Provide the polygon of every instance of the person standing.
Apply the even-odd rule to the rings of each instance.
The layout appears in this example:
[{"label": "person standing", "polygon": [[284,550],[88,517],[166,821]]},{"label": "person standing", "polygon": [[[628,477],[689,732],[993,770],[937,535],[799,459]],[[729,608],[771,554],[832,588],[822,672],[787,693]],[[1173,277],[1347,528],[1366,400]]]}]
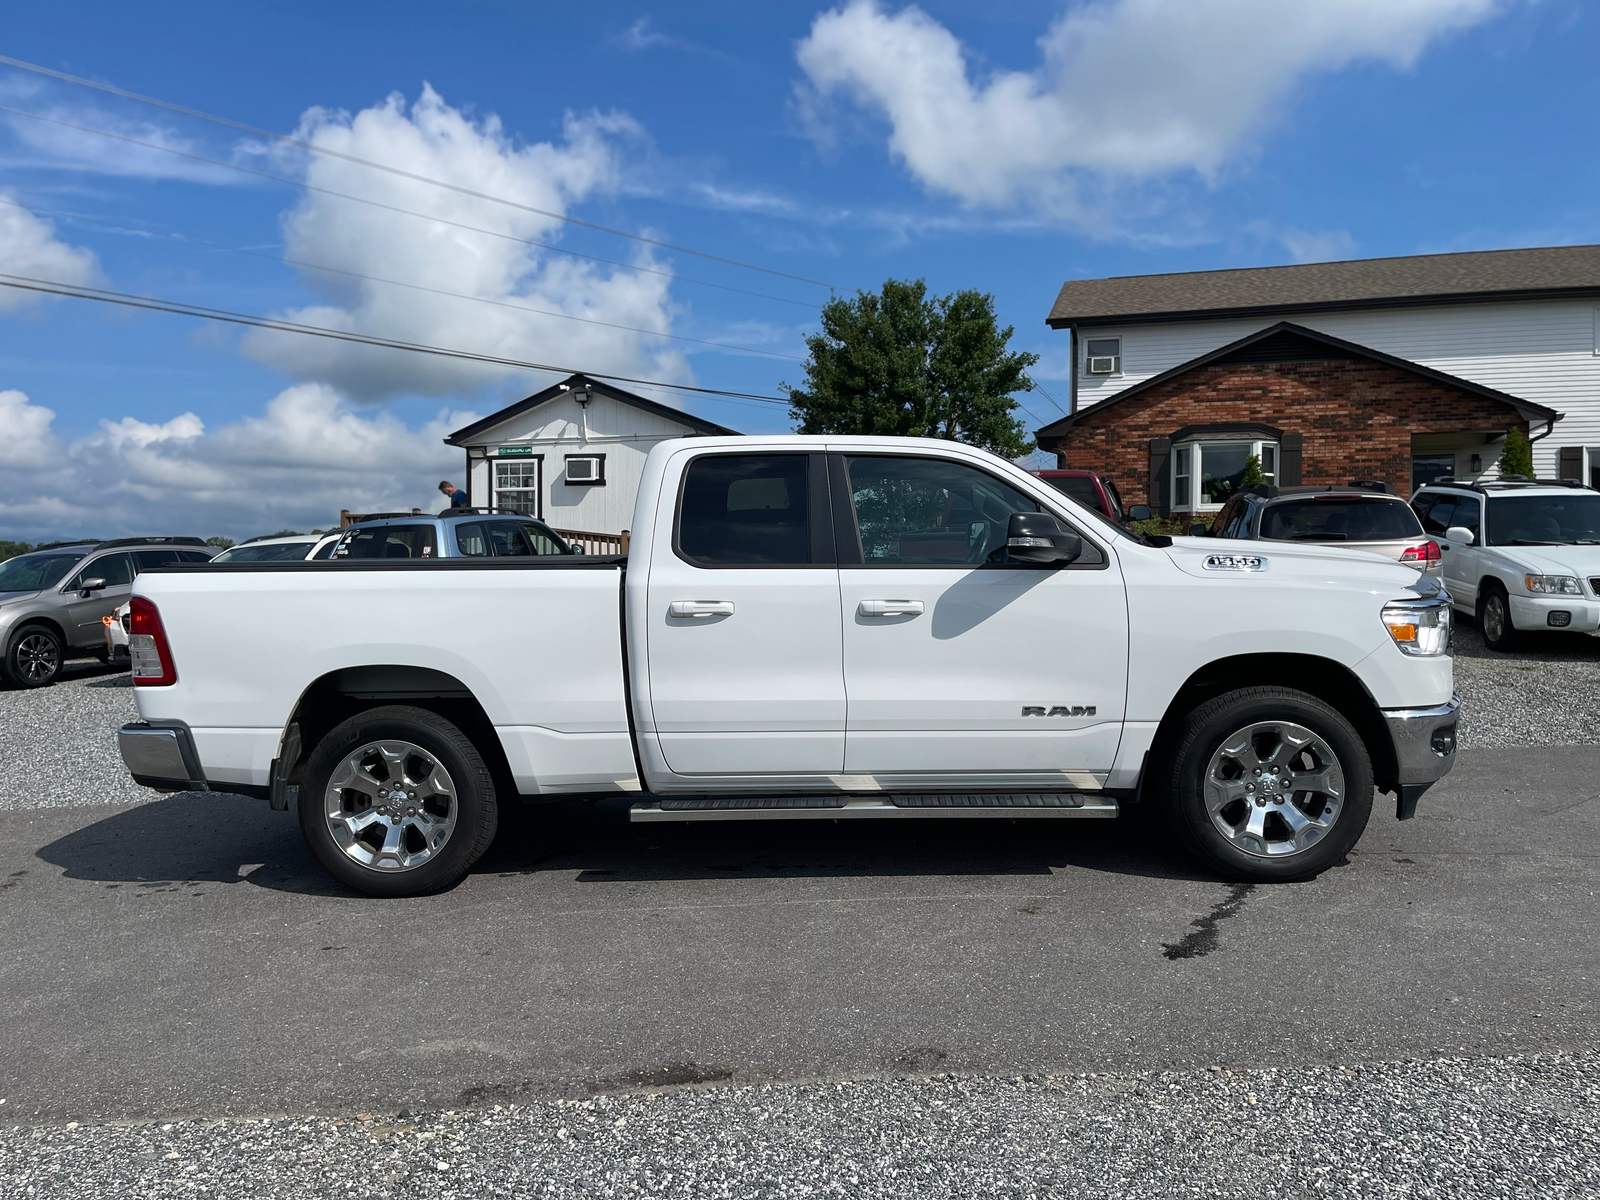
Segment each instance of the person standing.
[{"label": "person standing", "polygon": [[469,505],[469,496],[467,492],[456,487],[448,481],[441,481],[438,488],[449,500],[451,507],[465,507]]}]

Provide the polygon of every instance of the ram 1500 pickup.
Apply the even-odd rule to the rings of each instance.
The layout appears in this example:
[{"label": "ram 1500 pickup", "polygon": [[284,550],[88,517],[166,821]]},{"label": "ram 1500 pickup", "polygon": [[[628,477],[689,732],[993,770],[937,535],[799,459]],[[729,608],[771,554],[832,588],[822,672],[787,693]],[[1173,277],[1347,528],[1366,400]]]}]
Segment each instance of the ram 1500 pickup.
[{"label": "ram 1500 pickup", "polygon": [[1311,876],[1342,858],[1365,828],[1377,789],[1395,794],[1400,819],[1453,764],[1458,703],[1452,691],[1449,596],[1415,568],[1336,548],[1132,536],[1011,463],[957,443],[911,439],[783,436],[679,439],[651,451],[637,498],[630,555],[285,562],[172,568],[140,573],[131,603],[130,652],[141,720],[119,731],[121,754],[137,782],[157,789],[248,793],[297,810],[304,837],[330,872],[357,890],[391,896],[433,892],[459,881],[494,838],[500,804],[550,797],[630,796],[633,821],[1113,817],[1133,803],[1158,810],[1184,845],[1227,878],[1282,882]]}]

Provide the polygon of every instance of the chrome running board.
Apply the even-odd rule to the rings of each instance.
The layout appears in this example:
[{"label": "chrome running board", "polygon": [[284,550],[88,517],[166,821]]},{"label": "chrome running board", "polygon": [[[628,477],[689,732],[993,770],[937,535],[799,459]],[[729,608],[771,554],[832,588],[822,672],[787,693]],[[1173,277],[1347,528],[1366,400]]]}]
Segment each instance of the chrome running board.
[{"label": "chrome running board", "polygon": [[629,815],[632,822],[822,819],[937,818],[1115,818],[1120,811],[1116,799],[1080,793],[991,793],[945,794],[936,793],[855,797],[828,795],[666,798],[654,797],[631,806]]}]

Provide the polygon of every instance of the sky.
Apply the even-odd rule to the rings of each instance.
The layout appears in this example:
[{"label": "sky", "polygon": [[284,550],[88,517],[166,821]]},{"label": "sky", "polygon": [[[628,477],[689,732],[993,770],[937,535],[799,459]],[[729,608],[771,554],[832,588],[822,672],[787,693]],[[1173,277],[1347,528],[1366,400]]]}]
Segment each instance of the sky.
[{"label": "sky", "polygon": [[[826,300],[898,278],[992,293],[1014,347],[1041,355],[1021,414],[1032,429],[1058,416],[1067,398],[1067,344],[1043,322],[1064,279],[1600,241],[1600,3],[1574,0],[1075,0],[1055,3],[820,3],[329,5],[108,4],[10,8],[0,31],[0,55],[234,122],[221,123],[0,64],[0,278],[43,280],[562,369],[561,373],[434,356],[0,287],[0,540],[161,533],[239,536],[336,524],[338,512],[439,506],[436,484],[462,466],[443,436],[576,370],[645,379],[634,390],[748,433],[789,429],[783,386],[803,381],[804,341]],[[662,384],[745,393],[724,398]]]}]

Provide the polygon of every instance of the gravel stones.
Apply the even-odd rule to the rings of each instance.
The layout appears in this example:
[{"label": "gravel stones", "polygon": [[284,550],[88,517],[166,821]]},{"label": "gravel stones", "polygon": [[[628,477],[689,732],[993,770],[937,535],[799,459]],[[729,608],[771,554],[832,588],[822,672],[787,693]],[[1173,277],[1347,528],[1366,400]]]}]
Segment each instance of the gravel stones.
[{"label": "gravel stones", "polygon": [[1600,744],[1600,638],[1577,634],[1525,634],[1514,654],[1497,653],[1486,648],[1475,625],[1459,617],[1453,638],[1455,684],[1464,704],[1458,732],[1462,748]]},{"label": "gravel stones", "polygon": [[156,794],[134,783],[121,760],[115,736],[118,726],[139,718],[134,701],[131,675],[126,669],[114,670],[92,660],[67,662],[63,678],[52,686],[24,691],[0,686],[0,811],[144,802]]},{"label": "gravel stones", "polygon": [[136,1196],[549,1197],[1029,1197],[1588,1196],[1600,1191],[1600,1056],[1588,1055],[1466,1059],[1251,1071],[1224,1070],[1000,1079],[941,1077],[667,1092],[428,1114],[0,1130],[0,1194],[31,1197]]}]

